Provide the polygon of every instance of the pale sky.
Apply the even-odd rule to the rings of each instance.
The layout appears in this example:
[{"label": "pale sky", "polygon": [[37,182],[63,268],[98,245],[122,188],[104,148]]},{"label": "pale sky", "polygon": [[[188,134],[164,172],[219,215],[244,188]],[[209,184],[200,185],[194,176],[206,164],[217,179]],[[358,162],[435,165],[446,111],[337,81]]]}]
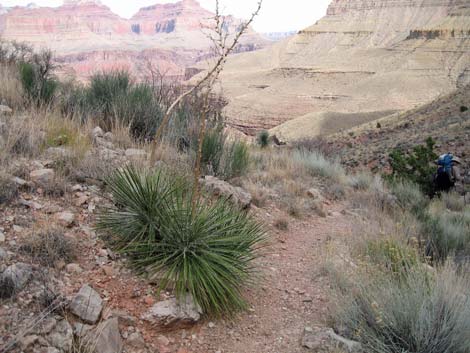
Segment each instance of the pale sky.
[{"label": "pale sky", "polygon": [[[254,28],[260,32],[281,32],[295,30],[300,30],[313,24],[326,13],[326,9],[331,0],[264,0],[262,11],[254,24]],[[128,18],[135,14],[139,8],[157,3],[161,3],[176,2],[176,0],[100,0],[105,4],[122,17]],[[231,14],[240,18],[247,18],[256,6],[257,0],[220,0],[225,14]],[[4,6],[26,5],[31,2],[35,2],[38,6],[61,6],[62,0],[0,0],[0,4]],[[214,10],[214,0],[199,0],[202,6],[210,10]]]}]

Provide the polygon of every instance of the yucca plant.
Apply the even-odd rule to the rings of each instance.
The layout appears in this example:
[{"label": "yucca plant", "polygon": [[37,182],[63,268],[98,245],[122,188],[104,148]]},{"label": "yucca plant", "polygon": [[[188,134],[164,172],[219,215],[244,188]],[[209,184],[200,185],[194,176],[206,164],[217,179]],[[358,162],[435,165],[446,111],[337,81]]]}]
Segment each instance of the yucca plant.
[{"label": "yucca plant", "polygon": [[260,250],[265,242],[265,236],[262,225],[254,220],[251,216],[233,206],[227,201],[220,201],[213,203],[203,199],[198,200],[195,206],[191,202],[191,191],[181,179],[169,177],[160,171],[153,174],[141,174],[132,167],[117,172],[108,181],[116,207],[104,210],[98,221],[98,229],[108,234],[116,249],[127,254],[136,270],[142,273],[147,273],[160,279],[160,288],[174,287],[176,297],[183,299],[189,292],[207,315],[219,316],[226,315],[245,308],[246,304],[242,294],[243,287],[252,282],[253,261],[260,255]]}]

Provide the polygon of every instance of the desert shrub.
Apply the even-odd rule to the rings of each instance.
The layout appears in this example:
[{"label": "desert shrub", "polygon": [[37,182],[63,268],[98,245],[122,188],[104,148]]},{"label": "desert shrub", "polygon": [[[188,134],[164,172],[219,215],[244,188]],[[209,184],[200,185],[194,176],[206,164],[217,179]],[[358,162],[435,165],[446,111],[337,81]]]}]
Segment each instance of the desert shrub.
[{"label": "desert shrub", "polygon": [[447,266],[434,275],[423,267],[406,272],[399,280],[382,274],[378,276],[364,275],[338,287],[336,306],[333,316],[338,327],[342,327],[343,333],[362,343],[365,351],[381,353],[411,352],[416,353],[467,353],[470,345],[470,337],[468,333],[470,329],[470,285],[468,273],[459,275],[454,268]]},{"label": "desert shrub", "polygon": [[364,254],[370,262],[384,268],[385,271],[391,273],[396,276],[402,276],[408,272],[419,263],[419,256],[416,250],[408,246],[401,240],[392,238],[391,238],[386,239],[382,239],[368,240],[366,245],[365,254]]},{"label": "desert shrub", "polygon": [[434,189],[433,180],[433,176],[435,172],[435,167],[433,164],[438,157],[434,150],[435,142],[430,136],[426,141],[426,145],[420,145],[413,147],[411,151],[404,151],[400,149],[395,149],[390,155],[390,165],[392,169],[391,178],[409,181],[418,185],[426,195],[432,195]]},{"label": "desert shrub", "polygon": [[29,101],[37,105],[50,104],[56,92],[58,86],[58,82],[53,76],[54,66],[52,60],[52,52],[48,50],[32,54],[28,61],[19,62],[19,74],[23,89]]},{"label": "desert shrub", "polygon": [[176,295],[181,301],[189,292],[207,315],[222,315],[245,308],[246,304],[242,296],[242,289],[250,280],[253,261],[259,254],[258,250],[264,241],[263,227],[246,213],[232,206],[227,201],[211,202],[200,199],[196,205],[192,204],[188,183],[176,177],[166,175],[162,172],[141,174],[131,167],[115,173],[108,181],[117,208],[107,209],[99,216],[97,228],[110,235],[110,240],[116,249],[127,254],[134,267],[141,272],[148,272],[161,279],[161,288],[174,287]]},{"label": "desert shrub", "polygon": [[221,163],[226,141],[226,136],[220,128],[216,128],[210,130],[205,134],[202,146],[201,162],[205,169],[207,174],[220,175],[221,171]]},{"label": "desert shrub", "polygon": [[328,140],[323,137],[319,136],[320,137],[307,138],[293,142],[292,146],[293,146],[294,150],[316,152],[326,157],[331,157],[337,153],[336,147],[332,144],[328,142]]},{"label": "desert shrub", "polygon": [[454,255],[459,259],[468,260],[470,257],[470,209],[465,212],[459,213],[445,212],[441,212],[434,214],[428,212],[421,217],[422,229],[423,234],[428,241],[426,251],[427,255],[431,257],[436,262],[443,262],[447,259],[449,255]]},{"label": "desert shrub", "polygon": [[351,187],[356,190],[361,190],[363,191],[369,189],[373,183],[374,176],[372,174],[365,172],[361,172],[355,174],[348,177],[347,184]]},{"label": "desert shrub", "polygon": [[461,113],[468,111],[468,107],[464,106],[461,106],[460,108],[460,112],[463,112]]},{"label": "desert shrub", "polygon": [[146,83],[135,83],[127,71],[112,71],[95,74],[91,77],[89,86],[85,87],[75,83],[70,83],[64,86],[62,98],[62,109],[65,114],[72,116],[78,115],[84,121],[91,117],[98,118],[101,126],[109,130],[116,124],[129,126],[132,136],[138,139],[147,139],[152,137],[159,125],[163,115],[163,108],[159,103],[152,86]]},{"label": "desert shrub", "polygon": [[257,136],[257,143],[261,148],[265,148],[269,146],[269,137],[270,139],[269,132],[265,130],[263,131],[261,131]]},{"label": "desert shrub", "polygon": [[24,105],[23,92],[21,83],[19,79],[18,70],[16,66],[12,65],[0,64],[0,76],[2,79],[2,83],[0,86],[0,104],[5,104],[11,108],[15,110],[21,109]]},{"label": "desert shrub", "polygon": [[429,203],[429,199],[425,197],[418,185],[413,183],[409,181],[395,181],[390,184],[390,188],[392,193],[396,198],[399,204],[402,208],[411,212],[414,214],[420,214],[425,210]]},{"label": "desert shrub", "polygon": [[452,192],[448,192],[450,193],[442,193],[440,197],[445,206],[448,210],[456,212],[463,212],[466,206],[465,201],[458,193]]},{"label": "desert shrub", "polygon": [[7,203],[14,199],[17,195],[18,193],[18,189],[16,184],[13,180],[12,181],[13,177],[7,173],[3,171],[0,171],[0,205]]},{"label": "desert shrub", "polygon": [[39,113],[31,113],[18,116],[15,116],[15,119],[8,119],[3,128],[3,136],[4,142],[3,147],[0,153],[11,156],[19,156],[35,157],[39,155],[41,151],[41,146],[43,146],[45,137],[43,131],[41,129],[45,120],[43,115]]},{"label": "desert shrub", "polygon": [[294,160],[303,166],[312,176],[316,176],[331,179],[335,181],[342,181],[345,177],[345,172],[343,168],[339,162],[330,160],[320,153],[316,151],[299,150],[294,152],[293,155]]},{"label": "desert shrub", "polygon": [[287,219],[284,218],[280,218],[275,221],[274,226],[276,228],[279,230],[283,231],[287,231],[289,227],[289,223]]},{"label": "desert shrub", "polygon": [[250,161],[250,156],[248,146],[243,142],[231,142],[225,149],[223,159],[223,169],[222,176],[226,179],[230,179],[242,176],[248,169]]},{"label": "desert shrub", "polygon": [[64,236],[63,231],[59,229],[47,229],[40,232],[27,240],[20,248],[20,252],[30,255],[34,259],[32,260],[46,266],[52,267],[59,261],[63,261],[68,264],[76,258],[76,243],[70,238]]}]

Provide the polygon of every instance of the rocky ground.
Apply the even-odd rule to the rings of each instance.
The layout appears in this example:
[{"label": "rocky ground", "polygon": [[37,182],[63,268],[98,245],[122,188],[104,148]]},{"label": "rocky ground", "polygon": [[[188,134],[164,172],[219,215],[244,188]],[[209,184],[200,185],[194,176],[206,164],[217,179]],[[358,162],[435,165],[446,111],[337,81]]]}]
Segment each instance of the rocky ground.
[{"label": "rocky ground", "polygon": [[[353,220],[341,203],[332,203],[314,192],[314,197],[322,198],[327,217],[313,215],[302,221],[294,220],[284,231],[273,226],[287,216],[270,204],[260,209],[252,206],[252,211],[268,226],[271,242],[264,257],[259,260],[259,283],[246,292],[251,308],[232,320],[205,318],[190,299],[183,307],[177,307],[170,292],[157,293],[157,284],[130,271],[125,259],[114,253],[92,228],[99,208],[110,203],[99,179],[78,175],[75,182],[67,180],[57,184],[60,167],[54,159],[18,159],[13,162],[18,172],[11,180],[16,192],[9,203],[0,205],[0,318],[0,352],[36,352],[53,353],[90,352],[84,348],[87,344],[100,353],[134,352],[187,353],[300,352],[315,351],[338,342],[326,328],[326,310],[328,302],[328,281],[321,271],[329,241],[347,236]],[[121,164],[147,158],[147,151],[136,149],[123,150],[114,146],[110,135],[97,128],[93,130],[94,147],[88,153]],[[205,184],[215,194],[231,195],[243,207],[249,207],[251,197],[245,191],[209,177]],[[66,148],[58,147],[46,152],[46,156],[67,154]]]}]

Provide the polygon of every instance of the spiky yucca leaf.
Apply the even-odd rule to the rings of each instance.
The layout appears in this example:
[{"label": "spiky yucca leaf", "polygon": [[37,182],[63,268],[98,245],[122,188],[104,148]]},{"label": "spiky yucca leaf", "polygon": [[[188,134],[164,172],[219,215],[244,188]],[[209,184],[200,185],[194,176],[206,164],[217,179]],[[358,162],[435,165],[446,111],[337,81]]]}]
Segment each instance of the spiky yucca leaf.
[{"label": "spiky yucca leaf", "polygon": [[245,212],[240,210],[227,201],[223,200],[213,203],[201,199],[194,209],[191,200],[191,193],[175,179],[165,177],[160,173],[153,175],[142,176],[133,169],[127,169],[116,174],[109,182],[115,202],[121,206],[117,209],[108,209],[99,217],[98,228],[113,234],[119,249],[130,254],[133,265],[140,271],[149,271],[161,278],[161,289],[173,284],[177,298],[184,298],[189,291],[206,314],[219,316],[243,309],[247,306],[241,292],[246,284],[250,284],[253,272],[253,262],[260,254],[259,250],[265,243],[265,236],[262,225]]}]

